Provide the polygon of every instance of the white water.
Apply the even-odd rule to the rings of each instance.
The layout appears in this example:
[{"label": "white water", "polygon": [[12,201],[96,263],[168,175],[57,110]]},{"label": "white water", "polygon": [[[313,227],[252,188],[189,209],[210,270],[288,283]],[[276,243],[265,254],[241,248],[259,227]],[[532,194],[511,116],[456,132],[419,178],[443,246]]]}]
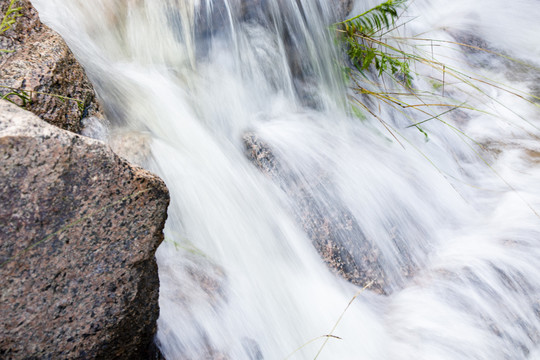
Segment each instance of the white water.
[{"label": "white water", "polygon": [[[240,18],[240,1],[215,2],[214,16],[201,10],[213,2],[202,0],[33,0],[44,21],[63,35],[88,72],[105,107],[110,124],[101,135],[114,142],[133,142],[143,165],[161,175],[172,192],[164,243],[157,252],[161,284],[157,342],[167,359],[283,359],[310,340],[329,333],[359,288],[336,277],[325,265],[293,215],[299,205],[244,157],[242,137],[247,130],[259,135],[322,207],[336,203],[351,214],[367,241],[378,248],[388,283],[388,297],[364,290],[348,309],[330,339],[318,358],[324,359],[540,359],[540,220],[533,210],[540,210],[538,139],[540,116],[538,108],[498,88],[477,83],[486,94],[448,80],[445,93],[482,111],[453,111],[443,119],[461,129],[466,136],[435,120],[422,124],[430,139],[407,125],[430,116],[412,111],[413,121],[383,105],[373,108],[392,127],[399,142],[373,117],[363,121],[347,115],[344,90],[334,66],[337,54],[325,29],[332,18],[330,1],[316,0],[287,1],[267,0],[264,14],[253,7],[248,16]],[[399,29],[399,35],[456,41],[456,36],[474,34],[480,45],[540,68],[539,1],[531,0],[509,2],[416,0],[406,15],[419,17]],[[530,93],[540,74],[483,52],[461,52],[453,44],[437,42],[417,49],[472,74],[480,74]],[[322,337],[293,354],[290,359],[313,359],[325,341]],[[377,3],[357,1],[353,13],[359,13]],[[405,262],[417,269],[409,278],[400,271]],[[286,30],[296,46],[296,54],[287,51]],[[441,74],[418,65],[416,71],[439,78]],[[433,87],[420,77],[414,83],[420,90]],[[491,148],[483,152],[470,138]],[[216,26],[203,32],[205,22]]]}]

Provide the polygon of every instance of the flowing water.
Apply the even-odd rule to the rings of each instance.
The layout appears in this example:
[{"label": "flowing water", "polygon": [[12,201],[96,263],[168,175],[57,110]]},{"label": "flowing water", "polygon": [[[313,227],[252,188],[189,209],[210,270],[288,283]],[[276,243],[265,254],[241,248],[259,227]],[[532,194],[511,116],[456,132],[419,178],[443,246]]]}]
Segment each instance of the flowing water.
[{"label": "flowing water", "polygon": [[[157,252],[161,286],[157,342],[166,359],[309,359],[351,359],[540,359],[540,190],[540,111],[530,94],[540,96],[540,21],[540,3],[536,0],[488,0],[469,1],[415,0],[401,19],[407,23],[394,31],[394,37],[417,37],[431,40],[395,40],[410,51],[447,63],[443,73],[423,63],[414,64],[416,92],[444,93],[450,103],[463,106],[419,125],[423,132],[409,125],[449,110],[444,105],[398,111],[387,104],[359,97],[377,117],[364,110],[359,119],[345,99],[353,93],[343,83],[339,69],[340,55],[328,26],[338,18],[336,3],[324,0],[32,0],[44,21],[61,33],[87,70],[106,111],[107,122],[88,119],[86,133],[106,140],[135,161],[160,175],[172,192],[164,242]],[[354,262],[369,269],[355,285],[342,279],[324,263],[312,242],[329,234],[333,242],[350,248]],[[260,169],[245,155],[245,141],[251,135],[270,147],[273,159]],[[358,14],[378,2],[357,0],[351,13]],[[458,81],[451,76],[453,67],[470,75]],[[361,86],[372,86],[366,78]],[[361,290],[372,279],[373,285]]]}]

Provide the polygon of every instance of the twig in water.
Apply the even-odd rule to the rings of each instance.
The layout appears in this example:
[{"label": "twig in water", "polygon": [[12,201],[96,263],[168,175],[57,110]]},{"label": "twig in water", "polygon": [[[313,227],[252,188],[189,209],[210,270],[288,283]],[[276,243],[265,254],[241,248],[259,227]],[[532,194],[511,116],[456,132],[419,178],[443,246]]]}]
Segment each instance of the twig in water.
[{"label": "twig in water", "polygon": [[296,349],[283,360],[286,360],[290,358],[299,351],[308,345],[322,338],[333,338],[341,340],[343,339],[339,337],[332,335],[324,335],[317,337],[308,341],[298,348]]},{"label": "twig in water", "polygon": [[372,280],[356,293],[350,301],[334,325],[329,334],[325,336],[326,338],[314,359],[315,360],[318,358],[324,348],[331,337],[336,337],[332,335],[338,325],[341,321],[345,314],[348,309],[357,297],[364,291],[372,285],[373,285],[374,281]]}]

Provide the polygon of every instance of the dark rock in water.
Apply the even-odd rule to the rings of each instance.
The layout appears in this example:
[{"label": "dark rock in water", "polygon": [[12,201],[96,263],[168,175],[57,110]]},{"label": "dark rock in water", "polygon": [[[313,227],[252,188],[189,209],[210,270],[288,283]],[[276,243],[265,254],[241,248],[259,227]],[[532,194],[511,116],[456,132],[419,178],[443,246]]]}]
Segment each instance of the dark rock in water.
[{"label": "dark rock in water", "polygon": [[142,169],[132,166],[117,156],[105,144],[51,126],[30,113],[2,100],[0,104],[0,230],[0,329],[0,359],[26,358],[63,359],[71,358],[130,359],[149,359],[159,311],[158,305],[159,283],[154,254],[163,237],[162,233],[169,199],[167,188],[159,178]]},{"label": "dark rock in water", "polygon": [[333,0],[332,3],[333,8],[335,9],[335,13],[337,17],[337,21],[342,21],[346,19],[349,14],[352,10],[354,2],[353,0]]},{"label": "dark rock in water", "polygon": [[250,360],[264,360],[264,356],[263,356],[259,346],[256,341],[250,338],[245,338],[243,339],[242,340],[242,344],[247,355]]},{"label": "dark rock in water", "polygon": [[[101,116],[93,88],[88,79],[83,68],[78,63],[66,44],[59,35],[40,22],[37,11],[33,8],[29,0],[21,0],[16,3],[16,7],[22,6],[21,15],[11,29],[0,35],[0,49],[11,51],[0,55],[0,97],[12,93],[8,99],[34,113],[47,122],[67,130],[79,133],[81,129],[81,120],[88,116]],[[0,5],[0,18],[4,16],[10,1],[2,1]]]},{"label": "dark rock in water", "polygon": [[[241,0],[240,13],[244,19],[249,20],[256,18],[269,17],[270,9],[269,3],[271,2],[267,0]],[[340,21],[346,17],[348,13],[352,10],[353,0],[330,0],[329,5],[338,21]],[[283,0],[277,0],[278,4],[285,5],[288,3],[293,5],[293,1]],[[302,4],[300,0],[296,0],[295,6],[301,9],[302,8]]]},{"label": "dark rock in water", "polygon": [[[241,21],[258,21],[267,20],[272,17],[272,2],[268,0],[240,0],[227,2],[224,0],[214,0],[209,3],[205,1],[201,2],[196,8],[195,29],[195,33],[201,36],[207,36],[222,30],[230,25],[231,19],[238,19]],[[330,0],[330,8],[333,9],[334,17],[341,20],[352,10],[353,0]],[[287,0],[278,0],[277,3],[280,7],[291,6],[294,2]],[[302,10],[302,5],[300,1],[296,0],[295,6]]]},{"label": "dark rock in water", "polygon": [[[358,223],[348,209],[337,200],[330,202],[321,200],[313,194],[328,192],[323,173],[320,178],[318,189],[312,189],[287,168],[285,162],[277,158],[271,147],[253,133],[246,133],[243,138],[247,156],[263,173],[273,179],[292,200],[296,219],[312,241],[320,255],[330,268],[334,270],[338,275],[358,286],[365,286],[373,282],[369,289],[385,294],[388,290],[387,281],[379,251],[376,246],[366,239]],[[329,194],[325,194],[327,199],[334,198]]]},{"label": "dark rock in water", "polygon": [[[174,359],[194,359],[223,360],[230,359],[225,350],[214,348],[210,342],[210,334],[206,333],[202,324],[198,330],[198,334],[203,340],[198,348],[193,348],[172,328],[184,323],[197,324],[201,320],[193,316],[191,309],[205,307],[209,311],[219,313],[220,307],[227,303],[227,276],[225,270],[213,261],[187,240],[168,238],[158,250],[157,255],[160,270],[159,274],[160,280],[163,285],[160,290],[160,303],[163,307],[158,324],[160,331],[157,341],[165,358]],[[171,256],[171,252],[175,252],[175,256]],[[168,344],[166,347],[161,344]]]}]

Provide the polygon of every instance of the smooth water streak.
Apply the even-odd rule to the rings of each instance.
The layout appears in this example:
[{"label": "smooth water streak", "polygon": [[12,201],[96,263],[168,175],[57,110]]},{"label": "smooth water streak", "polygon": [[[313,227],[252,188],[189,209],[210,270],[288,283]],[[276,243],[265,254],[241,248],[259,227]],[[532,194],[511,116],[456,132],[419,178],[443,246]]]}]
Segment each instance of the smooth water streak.
[{"label": "smooth water streak", "polygon": [[[409,124],[426,119],[426,114],[411,112],[408,117],[384,104],[372,107],[395,130],[393,135],[375,119],[362,120],[351,116],[345,100],[347,91],[339,72],[340,56],[328,25],[337,18],[333,2],[318,0],[283,1],[183,0],[33,0],[43,19],[64,37],[92,79],[108,117],[101,136],[138,163],[162,176],[171,191],[171,201],[164,242],[157,252],[161,286],[157,341],[166,359],[285,359],[313,359],[328,339],[318,359],[536,359],[540,328],[539,224],[540,197],[536,185],[540,181],[537,107],[495,87],[479,84],[481,92],[455,80],[444,84],[446,93],[458,103],[466,101],[479,111],[458,110],[443,118],[468,136],[436,120],[422,125],[429,138]],[[446,3],[416,0],[404,16],[416,18],[393,34],[477,44],[538,67],[540,54],[534,34],[540,29],[532,14],[540,8],[534,0],[520,1],[520,10],[508,10],[503,1]],[[380,266],[378,281],[387,295],[364,290],[347,310],[333,334],[329,334],[352,297],[360,290],[329,270],[311,242],[305,219],[331,219],[336,214],[346,218],[333,241],[373,251],[353,259]],[[447,42],[423,43],[407,40],[407,46],[469,73],[503,82],[523,92],[535,92],[531,78],[540,78],[537,72],[485,52],[471,51]],[[282,172],[276,177],[266,176],[245,157],[245,134],[255,134],[270,146]],[[442,75],[418,63],[415,87],[432,91]],[[509,27],[521,22],[522,35],[501,31],[500,23]],[[375,4],[356,1],[353,13],[358,13]],[[489,148],[486,152],[468,137]]]}]

